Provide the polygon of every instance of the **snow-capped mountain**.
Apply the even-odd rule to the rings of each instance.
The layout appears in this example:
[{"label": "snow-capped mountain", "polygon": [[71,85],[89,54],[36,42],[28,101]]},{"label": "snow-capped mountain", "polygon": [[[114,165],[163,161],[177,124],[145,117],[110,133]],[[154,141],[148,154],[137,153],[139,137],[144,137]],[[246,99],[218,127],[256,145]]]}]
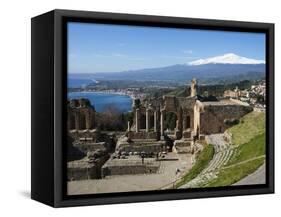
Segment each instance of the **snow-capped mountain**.
[{"label": "snow-capped mountain", "polygon": [[264,60],[260,60],[252,59],[236,55],[237,54],[232,53],[228,53],[223,55],[209,58],[196,60],[196,61],[189,62],[188,65],[197,65],[214,64],[265,64],[265,62]]},{"label": "snow-capped mountain", "polygon": [[[224,55],[195,61],[188,64],[179,64],[155,68],[146,68],[142,69],[117,72],[97,73],[93,73],[91,79],[100,80],[122,80],[145,81],[168,81],[185,82],[195,78],[199,79],[201,83],[215,84],[221,81],[231,83],[244,80],[253,80],[260,79],[265,77],[265,61],[246,58],[230,53]],[[86,74],[86,78],[89,79],[89,74]]]}]

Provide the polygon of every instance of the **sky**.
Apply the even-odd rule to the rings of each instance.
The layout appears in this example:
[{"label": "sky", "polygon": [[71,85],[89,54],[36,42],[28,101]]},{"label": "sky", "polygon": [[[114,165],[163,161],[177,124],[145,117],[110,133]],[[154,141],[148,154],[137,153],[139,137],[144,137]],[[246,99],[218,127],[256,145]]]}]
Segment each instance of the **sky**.
[{"label": "sky", "polygon": [[108,72],[118,72],[122,71],[149,68],[161,67],[178,64],[185,64],[191,61],[222,55],[228,53],[234,53],[240,56],[254,59],[265,60],[265,34],[261,33],[253,33],[233,32],[206,30],[178,29],[174,28],[147,27],[120,25],[69,22],[67,27],[68,47],[68,73],[85,73]]}]

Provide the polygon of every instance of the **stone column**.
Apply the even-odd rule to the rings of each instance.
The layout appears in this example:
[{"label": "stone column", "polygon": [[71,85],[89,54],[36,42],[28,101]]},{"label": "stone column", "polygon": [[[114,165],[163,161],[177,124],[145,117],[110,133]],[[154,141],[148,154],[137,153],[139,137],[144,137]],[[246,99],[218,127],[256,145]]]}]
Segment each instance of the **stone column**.
[{"label": "stone column", "polygon": [[183,115],[183,130],[186,130],[187,128],[187,116],[185,115]]},{"label": "stone column", "polygon": [[136,109],[135,116],[136,119],[135,120],[136,132],[139,132],[139,109]]},{"label": "stone column", "polygon": [[94,129],[95,127],[95,110],[91,110],[88,112],[88,116],[86,116],[87,120],[86,118],[86,128],[89,129]]},{"label": "stone column", "polygon": [[129,133],[130,129],[130,121],[128,121],[127,124],[127,130]]},{"label": "stone column", "polygon": [[157,132],[157,110],[155,110],[154,113],[154,132]]},{"label": "stone column", "polygon": [[149,127],[150,129],[149,123],[150,125],[149,121],[150,123],[150,116],[149,109],[146,109],[146,132],[149,132]]},{"label": "stone column", "polygon": [[85,116],[85,120],[86,118],[85,122],[86,126],[86,129],[91,129],[92,126],[90,125],[92,125],[91,122],[92,117],[91,116],[90,112],[88,111]]},{"label": "stone column", "polygon": [[161,137],[164,136],[164,120],[165,110],[161,110],[160,123]]}]

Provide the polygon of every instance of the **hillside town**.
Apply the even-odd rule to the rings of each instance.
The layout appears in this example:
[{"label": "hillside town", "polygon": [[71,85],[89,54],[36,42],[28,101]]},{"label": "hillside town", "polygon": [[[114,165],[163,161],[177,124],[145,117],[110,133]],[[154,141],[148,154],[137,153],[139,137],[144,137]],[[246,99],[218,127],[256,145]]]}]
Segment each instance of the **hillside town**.
[{"label": "hillside town", "polygon": [[266,84],[265,80],[262,80],[257,83],[258,84],[253,85],[248,89],[241,90],[237,87],[233,90],[228,90],[224,91],[224,97],[227,97],[237,99],[243,102],[249,103],[251,106],[258,110],[265,111],[266,105]]}]

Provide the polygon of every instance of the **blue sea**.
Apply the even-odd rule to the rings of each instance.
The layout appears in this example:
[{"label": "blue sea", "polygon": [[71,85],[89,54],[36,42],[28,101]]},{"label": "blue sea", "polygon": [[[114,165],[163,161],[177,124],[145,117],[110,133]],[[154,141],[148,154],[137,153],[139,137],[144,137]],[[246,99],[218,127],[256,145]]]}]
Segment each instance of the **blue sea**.
[{"label": "blue sea", "polygon": [[93,79],[74,78],[68,78],[68,87],[71,88],[82,88],[87,85],[93,83],[94,83],[97,81]]},{"label": "blue sea", "polygon": [[109,93],[95,92],[69,92],[68,95],[68,99],[74,99],[85,98],[89,99],[91,103],[95,108],[97,112],[103,112],[108,106],[112,106],[116,107],[119,111],[123,112],[127,112],[131,111],[132,101],[131,97],[126,95],[113,94]]}]

